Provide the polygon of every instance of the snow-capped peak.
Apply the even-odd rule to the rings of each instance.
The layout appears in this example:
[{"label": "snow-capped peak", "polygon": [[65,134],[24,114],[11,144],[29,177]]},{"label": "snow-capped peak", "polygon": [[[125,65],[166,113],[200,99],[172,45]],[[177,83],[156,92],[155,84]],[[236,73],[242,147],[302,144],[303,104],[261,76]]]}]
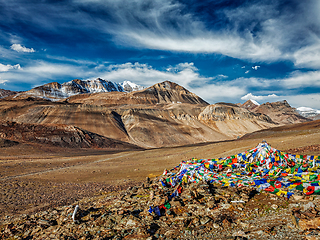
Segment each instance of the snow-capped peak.
[{"label": "snow-capped peak", "polygon": [[130,92],[134,91],[143,90],[144,88],[145,87],[136,84],[129,81],[124,81],[121,85],[124,90],[125,91]]},{"label": "snow-capped peak", "polygon": [[121,92],[130,92],[144,89],[145,88],[129,81],[124,81],[123,83],[119,83],[113,82],[99,78],[96,79],[90,79],[84,80],[76,79],[60,84],[56,82],[46,84],[42,86],[37,87],[25,93],[26,94],[44,98],[49,99],[54,101],[66,98],[72,96],[80,94],[91,93]]},{"label": "snow-capped peak", "polygon": [[117,91],[121,92],[125,91],[123,90],[121,85],[117,83],[97,78],[98,79],[90,80],[91,79],[85,80],[81,80],[77,79],[61,84],[62,88],[62,91],[70,95],[73,95],[81,93],[93,93],[106,92]]},{"label": "snow-capped peak", "polygon": [[259,106],[260,104],[256,101],[252,99],[250,99],[251,102],[256,105]]}]

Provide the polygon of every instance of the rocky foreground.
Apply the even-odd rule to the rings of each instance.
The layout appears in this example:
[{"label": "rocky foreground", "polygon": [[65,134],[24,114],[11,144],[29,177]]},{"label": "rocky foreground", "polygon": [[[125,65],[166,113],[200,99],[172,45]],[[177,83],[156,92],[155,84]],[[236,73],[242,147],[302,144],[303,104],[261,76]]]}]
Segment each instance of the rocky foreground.
[{"label": "rocky foreground", "polygon": [[[146,182],[123,191],[101,192],[99,196],[84,199],[68,206],[52,208],[44,211],[29,215],[25,214],[14,217],[6,216],[1,219],[0,234],[0,239],[320,239],[320,197],[295,194],[289,200],[269,193],[260,193],[248,187],[237,188],[208,184],[204,182],[189,184],[184,184],[178,196],[171,199],[173,189],[161,187],[158,177],[152,181],[147,180]],[[75,206],[79,205],[79,209],[74,216]]]}]

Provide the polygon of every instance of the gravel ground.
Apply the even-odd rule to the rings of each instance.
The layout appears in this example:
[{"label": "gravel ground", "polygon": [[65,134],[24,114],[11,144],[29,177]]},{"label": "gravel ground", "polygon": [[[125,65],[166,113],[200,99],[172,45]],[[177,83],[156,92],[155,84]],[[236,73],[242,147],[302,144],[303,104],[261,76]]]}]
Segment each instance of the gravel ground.
[{"label": "gravel ground", "polygon": [[91,197],[100,192],[106,192],[117,191],[124,189],[137,183],[130,182],[117,186],[100,183],[61,183],[38,180],[19,179],[19,180],[15,179],[0,181],[0,218],[8,215],[12,216],[17,214],[26,213],[31,213],[42,210],[45,210],[49,208],[62,206],[74,203],[86,197]]},{"label": "gravel ground", "polygon": [[[110,192],[106,191],[100,191],[100,195],[80,200],[71,205],[60,207],[50,207],[46,210],[31,214],[24,214],[13,217],[6,216],[1,218],[0,231],[0,238],[5,239],[150,239],[284,239],[319,239],[320,235],[318,229],[320,221],[320,198],[311,196],[298,196],[289,200],[267,193],[260,193],[248,188],[238,189],[203,183],[184,185],[180,195],[169,201],[168,196],[173,192],[168,189],[162,189],[157,179],[152,182],[147,182],[122,190]],[[166,209],[161,209],[160,215],[149,211],[150,207],[158,206],[166,204]],[[74,209],[77,204],[79,208],[73,219]]]}]

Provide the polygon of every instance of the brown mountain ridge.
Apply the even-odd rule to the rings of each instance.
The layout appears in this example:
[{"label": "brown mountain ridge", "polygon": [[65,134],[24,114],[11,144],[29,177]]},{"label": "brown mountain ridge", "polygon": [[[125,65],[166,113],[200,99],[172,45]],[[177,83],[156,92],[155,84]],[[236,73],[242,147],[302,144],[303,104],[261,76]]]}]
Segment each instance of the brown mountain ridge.
[{"label": "brown mountain ridge", "polygon": [[[22,93],[0,100],[0,116],[3,121],[15,122],[21,124],[38,124],[42,125],[59,124],[71,126],[105,137],[146,148],[173,146],[234,139],[255,131],[291,123],[296,123],[308,121],[308,119],[299,116],[287,102],[269,103],[260,105],[251,111],[234,104],[220,103],[210,105],[198,96],[179,85],[168,80],[139,91],[129,92],[121,92],[117,91],[88,93],[77,94],[60,100],[50,101],[30,93],[26,94]],[[55,82],[45,86],[49,92],[51,86],[60,87]],[[106,84],[98,79],[89,84],[99,84]],[[67,84],[83,84],[75,80]],[[13,136],[10,140],[14,141],[20,139]]]},{"label": "brown mountain ridge", "polygon": [[295,108],[292,108],[286,100],[282,100],[284,101],[280,101],[271,103],[268,102],[260,105],[250,110],[255,113],[259,113],[267,115],[275,122],[276,122],[282,125],[302,122],[311,121],[311,120],[302,116],[297,112]]}]

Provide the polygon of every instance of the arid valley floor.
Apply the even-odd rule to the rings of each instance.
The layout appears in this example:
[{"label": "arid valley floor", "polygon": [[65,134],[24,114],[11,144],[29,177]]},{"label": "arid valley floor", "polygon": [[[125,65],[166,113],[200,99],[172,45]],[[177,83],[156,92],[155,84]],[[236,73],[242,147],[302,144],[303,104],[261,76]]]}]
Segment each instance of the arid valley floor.
[{"label": "arid valley floor", "polygon": [[164,169],[169,169],[178,165],[181,161],[193,158],[214,158],[228,156],[254,147],[264,139],[275,148],[289,152],[295,149],[301,154],[320,155],[320,121],[315,122],[276,128],[277,131],[271,129],[248,135],[238,140],[178,147],[153,149],[140,151],[108,152],[96,150],[80,150],[57,148],[39,148],[35,145],[22,145],[1,148],[1,175],[0,182],[2,190],[0,196],[1,216],[32,211],[63,203],[71,203],[84,196],[92,195],[111,186],[125,186],[132,182],[144,181],[147,176],[151,177],[161,175]]},{"label": "arid valley floor", "polygon": [[0,200],[0,211],[2,219],[21,214],[28,214],[57,207],[76,203],[83,198],[107,194],[116,190],[126,189],[130,186],[141,184],[148,177],[152,178],[161,175],[164,169],[169,169],[177,165],[183,160],[193,158],[212,158],[228,156],[254,147],[264,139],[273,147],[286,152],[313,155],[320,155],[320,120],[265,130],[246,135],[240,139],[231,141],[207,143],[178,147],[116,152],[110,152],[98,150],[85,150],[49,147],[44,149],[43,145],[29,144],[22,144],[11,146],[3,142],[1,150],[0,165],[1,170],[0,183],[1,187]]}]

